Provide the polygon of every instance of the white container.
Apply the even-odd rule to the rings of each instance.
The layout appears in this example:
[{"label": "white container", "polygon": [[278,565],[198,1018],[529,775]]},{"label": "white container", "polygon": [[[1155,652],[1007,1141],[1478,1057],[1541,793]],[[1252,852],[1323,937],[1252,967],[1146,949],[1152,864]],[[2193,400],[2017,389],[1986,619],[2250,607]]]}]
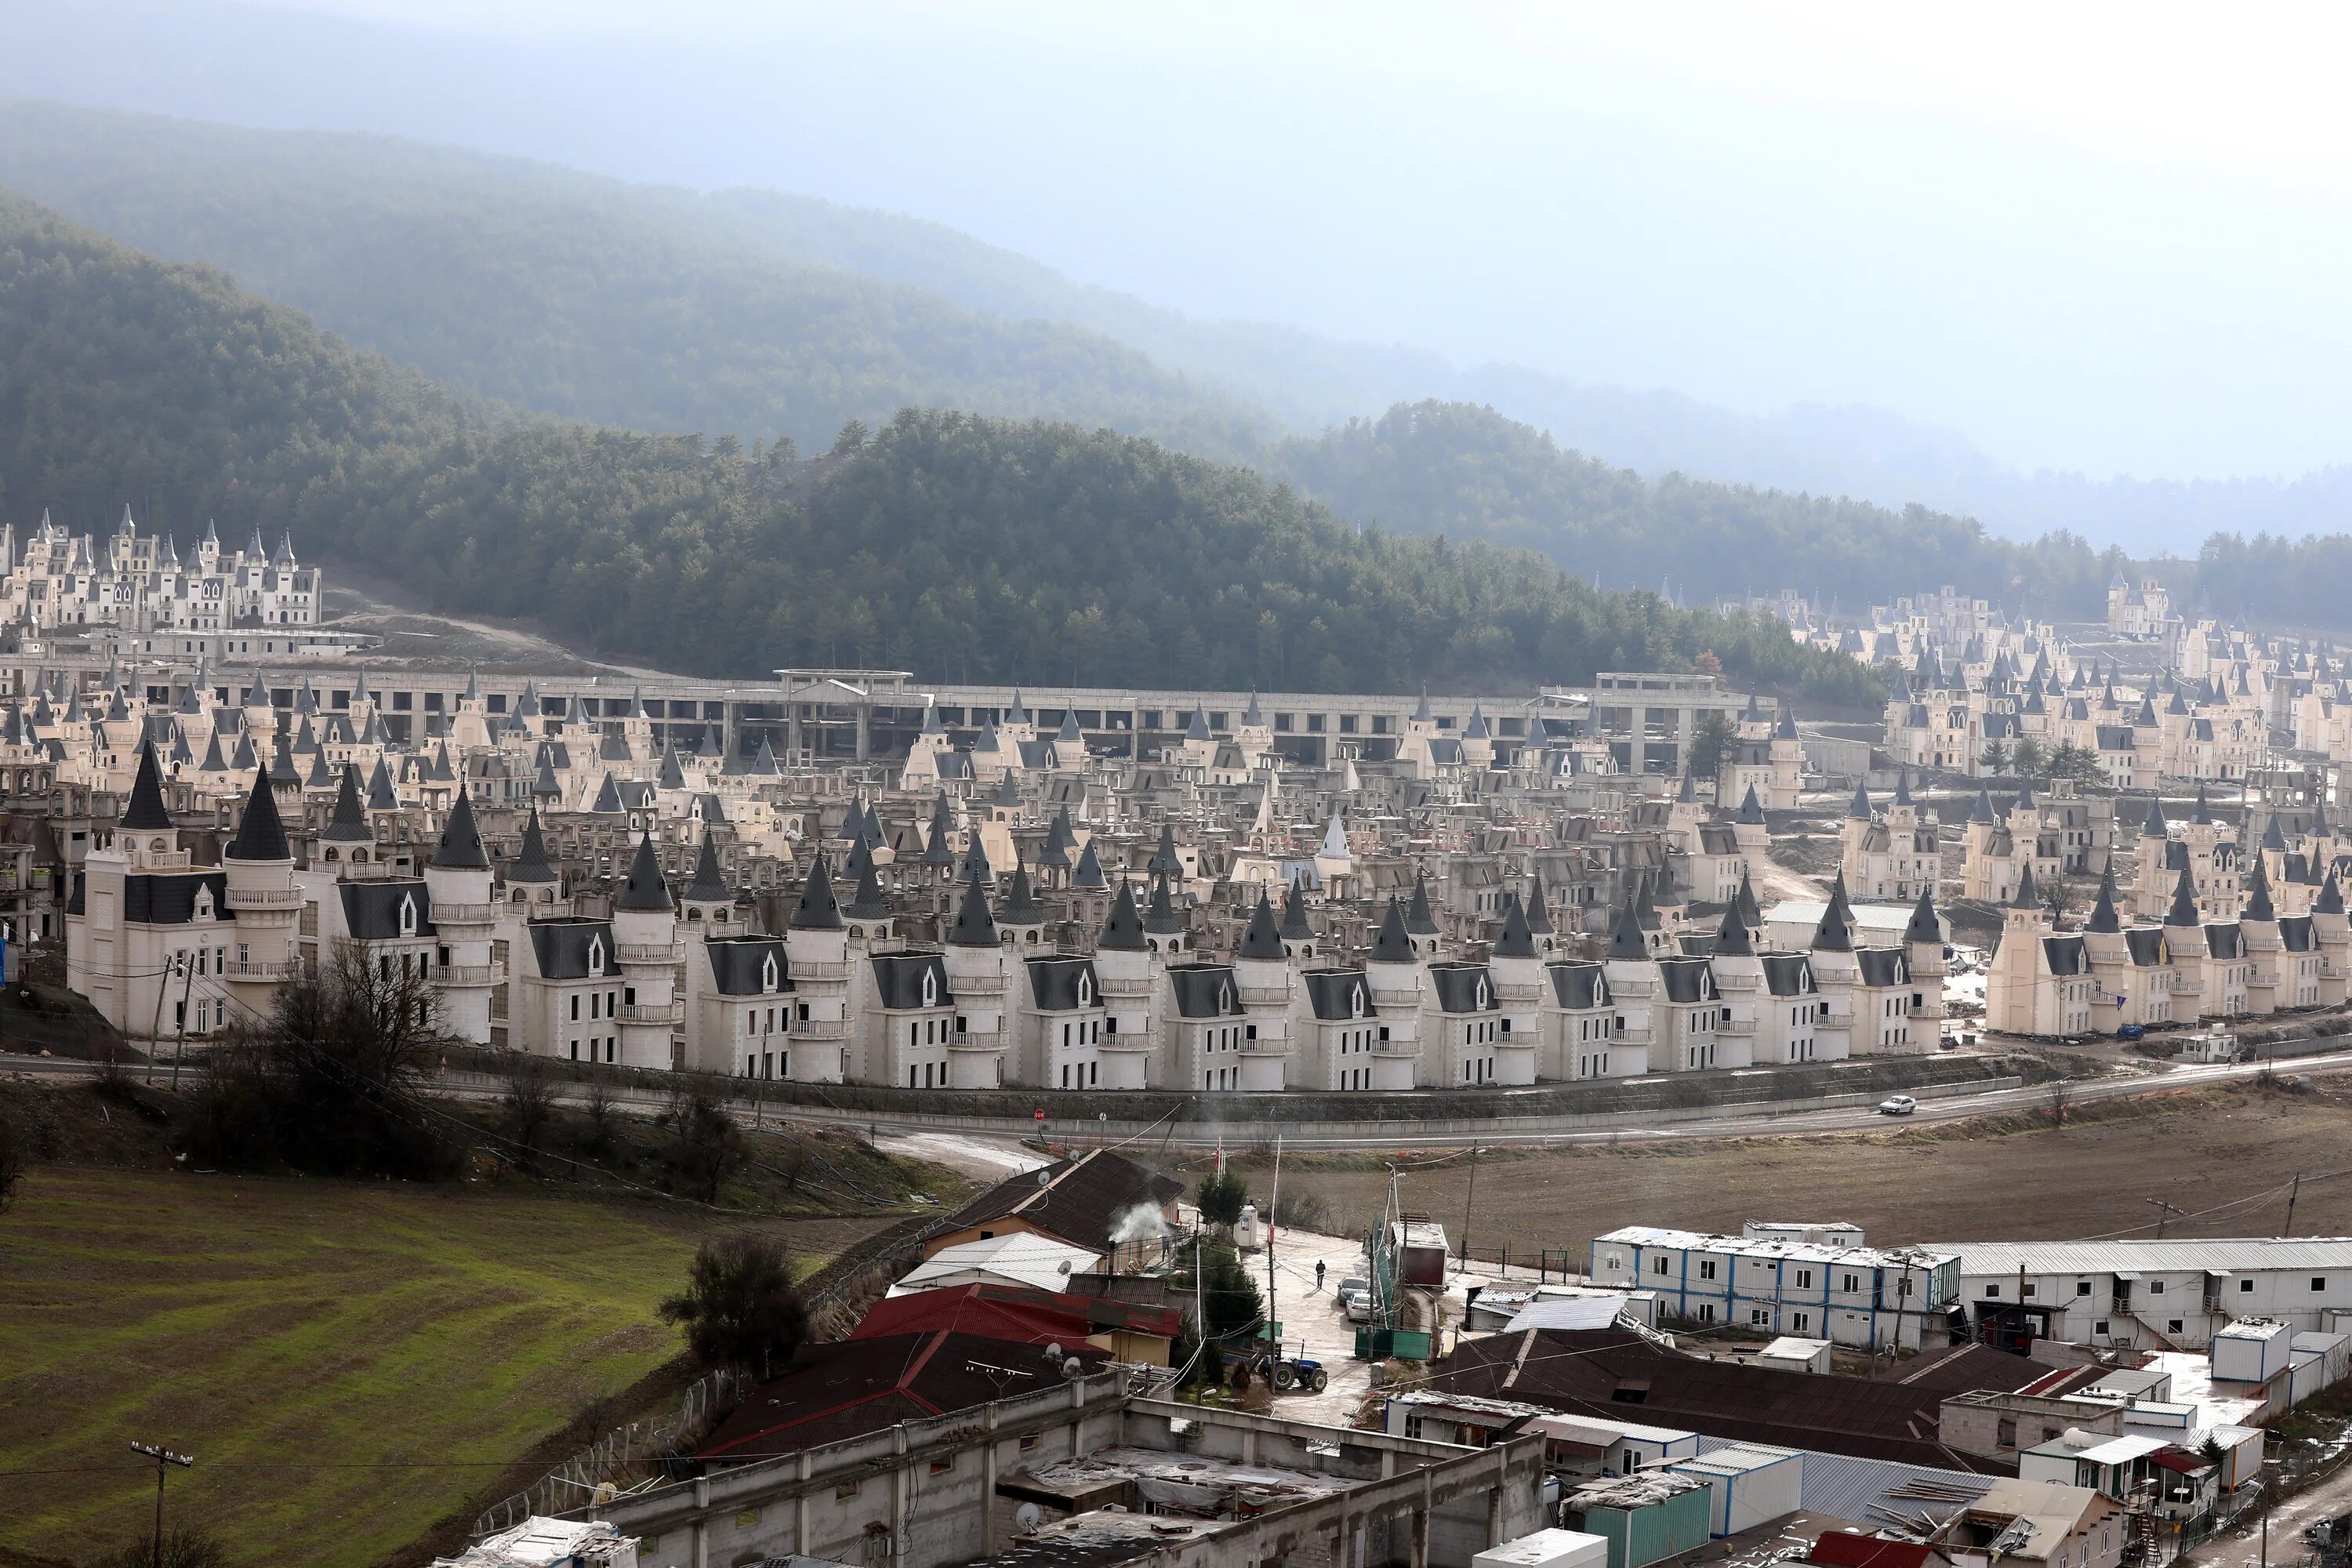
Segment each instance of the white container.
[{"label": "white container", "polygon": [[1609,1542],[1602,1536],[1552,1527],[1476,1553],[1472,1560],[1473,1568],[1606,1568]]},{"label": "white container", "polygon": [[1703,1482],[1710,1488],[1710,1533],[1718,1540],[1796,1513],[1802,1503],[1803,1454],[1800,1451],[1759,1445],[1735,1445],[1695,1458],[1668,1461],[1662,1468]]},{"label": "white container", "polygon": [[2256,1320],[2246,1320],[2232,1323],[2215,1333],[2210,1347],[2211,1375],[2215,1381],[2262,1384],[2288,1369],[2294,1334],[2286,1323]]}]

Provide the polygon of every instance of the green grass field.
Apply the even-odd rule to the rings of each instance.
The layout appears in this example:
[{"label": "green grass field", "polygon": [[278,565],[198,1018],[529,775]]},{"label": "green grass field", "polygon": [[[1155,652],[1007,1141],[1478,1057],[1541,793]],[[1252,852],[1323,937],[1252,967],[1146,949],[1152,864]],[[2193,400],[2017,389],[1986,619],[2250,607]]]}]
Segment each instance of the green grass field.
[{"label": "green grass field", "polygon": [[[677,1288],[696,1242],[721,1224],[689,1209],[577,1202],[535,1194],[45,1167],[36,1171],[0,1226],[0,1535],[14,1549],[72,1561],[146,1531],[153,1470],[126,1468],[129,1441],[162,1442],[199,1460],[168,1482],[172,1521],[213,1529],[238,1563],[368,1565],[407,1544],[593,1403],[627,1388],[677,1352],[677,1335],[655,1317],[656,1303]],[[782,1224],[789,1243],[815,1258],[871,1226]]]}]

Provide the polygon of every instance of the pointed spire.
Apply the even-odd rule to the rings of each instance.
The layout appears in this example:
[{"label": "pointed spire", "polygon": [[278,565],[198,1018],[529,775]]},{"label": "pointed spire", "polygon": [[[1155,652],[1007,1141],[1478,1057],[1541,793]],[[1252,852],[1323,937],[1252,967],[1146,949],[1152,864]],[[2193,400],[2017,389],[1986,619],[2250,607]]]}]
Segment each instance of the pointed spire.
[{"label": "pointed spire", "polygon": [[1143,925],[1135,900],[1131,884],[1123,877],[1111,909],[1097,939],[1097,948],[1114,951],[1144,951],[1147,945]]},{"label": "pointed spire", "polygon": [[509,883],[552,883],[560,880],[548,857],[539,813],[534,805],[527,820],[517,861],[506,875]]},{"label": "pointed spire", "polygon": [[1066,868],[1071,864],[1071,854],[1076,843],[1069,819],[1067,805],[1063,805],[1058,809],[1050,825],[1040,856],[1041,865],[1048,862]]},{"label": "pointed spire", "polygon": [[2269,813],[2259,843],[2260,848],[2266,851],[2285,852],[2286,843],[2282,830],[2278,813],[2273,810]]},{"label": "pointed spire", "polygon": [[320,840],[340,843],[364,843],[373,841],[373,834],[362,811],[359,794],[357,770],[352,764],[345,763],[336,801],[328,823],[320,835]]},{"label": "pointed spire", "polygon": [[1753,956],[1753,946],[1748,927],[1740,920],[1737,907],[1727,907],[1717,931],[1714,957],[1739,956]]},{"label": "pointed spire", "polygon": [[815,930],[839,929],[843,924],[831,880],[829,862],[825,852],[820,846],[813,858],[811,868],[789,922],[793,929]]},{"label": "pointed spire", "polygon": [[1912,944],[1940,944],[1943,939],[1942,928],[1934,905],[1933,882],[1924,887],[1905,930],[1905,942]]},{"label": "pointed spire", "polygon": [[224,852],[225,858],[248,862],[291,862],[292,855],[267,775],[257,771],[237,832]]},{"label": "pointed spire", "polygon": [[1438,932],[1427,894],[1425,872],[1417,870],[1411,903],[1406,921],[1407,930],[1417,936],[1433,936]]},{"label": "pointed spire", "polygon": [[2168,827],[2161,807],[2160,797],[2151,795],[2148,812],[2141,830],[2141,837],[2147,838],[2161,838],[2168,836]]},{"label": "pointed spire", "polygon": [[891,911],[880,886],[877,870],[871,855],[863,856],[852,900],[843,911],[847,917],[863,921],[887,921],[891,917]]},{"label": "pointed spire", "polygon": [[2201,924],[2201,917],[2197,905],[2194,883],[2189,866],[2183,864],[2179,874],[2171,905],[2162,923],[2168,927],[2196,927]]},{"label": "pointed spire", "polygon": [[1640,961],[1650,957],[1647,941],[1635,907],[1630,903],[1621,908],[1614,923],[1608,957],[1613,960]]},{"label": "pointed spire", "polygon": [[2095,907],[2085,924],[2085,931],[2112,935],[2121,931],[2120,918],[2116,906],[2116,888],[2112,860],[2104,871]]},{"label": "pointed spire", "polygon": [[1146,869],[1157,875],[1171,876],[1181,874],[1181,865],[1176,854],[1171,825],[1163,821],[1159,845],[1146,864]]},{"label": "pointed spire", "polygon": [[1745,795],[1737,814],[1737,821],[1743,825],[1764,825],[1767,819],[1752,782],[1747,788]]},{"label": "pointed spire", "polygon": [[1373,940],[1369,956],[1370,962],[1408,963],[1414,961],[1413,944],[1407,931],[1403,910],[1392,893],[1387,901],[1381,922]]},{"label": "pointed spire", "polygon": [[2322,890],[2313,907],[2314,912],[2338,915],[2346,912],[2346,907],[2335,871],[2332,868],[2328,872]]},{"label": "pointed spire", "polygon": [[674,909],[657,854],[647,832],[643,833],[624,886],[614,906],[616,912],[673,913]]},{"label": "pointed spire", "polygon": [[1980,788],[1968,820],[1971,824],[1993,825],[1996,817],[1988,789]]},{"label": "pointed spire", "polygon": [[[490,869],[490,862],[482,842],[467,790],[459,790],[430,865],[451,869]],[[355,781],[355,770],[346,767],[345,782],[347,789]]]},{"label": "pointed spire", "polygon": [[955,861],[950,838],[953,831],[952,816],[948,798],[943,790],[936,795],[934,809],[919,862],[933,866],[952,866]]},{"label": "pointed spire", "polygon": [[162,793],[160,768],[152,745],[142,742],[139,750],[137,770],[126,807],[118,826],[122,829],[141,832],[170,831],[173,826]]},{"label": "pointed spire", "polygon": [[715,838],[706,832],[702,837],[694,868],[681,896],[684,900],[700,902],[729,902],[733,896],[725,880],[718,857]]},{"label": "pointed spire", "polygon": [[1548,900],[1538,871],[1531,874],[1528,893],[1521,906],[1531,932],[1538,935],[1556,934],[1549,915]]},{"label": "pointed spire", "polygon": [[2200,783],[2190,821],[2192,826],[2210,826],[2214,822],[2210,810],[2205,785]]},{"label": "pointed spire", "polygon": [[1914,804],[1909,785],[1907,770],[1898,770],[1898,783],[1893,803],[1895,807],[1911,807]]},{"label": "pointed spire", "polygon": [[2040,901],[2033,880],[2030,862],[2021,871],[2017,888],[2009,904],[2013,909],[2039,908]]},{"label": "pointed spire", "polygon": [[971,947],[996,947],[1000,942],[980,879],[974,877],[965,879],[965,890],[954,921],[945,939],[949,944]]},{"label": "pointed spire", "polygon": [[2240,917],[2243,920],[2266,922],[2276,920],[2264,861],[2260,854],[2252,858],[2252,868],[2246,903]]},{"label": "pointed spire", "polygon": [[659,763],[657,787],[667,790],[682,790],[687,786],[682,767],[674,747],[666,741]]},{"label": "pointed spire", "polygon": [[1430,705],[1426,682],[1421,684],[1419,700],[1413,717],[1415,722],[1426,724],[1433,723],[1433,718]]},{"label": "pointed spire", "polygon": [[1025,867],[1015,850],[1013,873],[1002,914],[1002,924],[1032,925],[1042,923],[1045,914],[1037,901]]},{"label": "pointed spire", "polygon": [[1286,942],[1312,941],[1315,934],[1307,917],[1303,887],[1295,877],[1286,889],[1280,921],[1280,935]]},{"label": "pointed spire", "polygon": [[1072,874],[1071,885],[1077,888],[1100,889],[1108,884],[1091,837],[1080,852],[1076,868]]},{"label": "pointed spire", "polygon": [[625,810],[614,775],[608,770],[590,808],[592,814],[619,815]]},{"label": "pointed spire", "polygon": [[1780,706],[1779,719],[1774,733],[1775,740],[1797,740],[1799,735],[1793,712],[1793,704],[1784,700]]},{"label": "pointed spire", "polygon": [[1676,795],[1676,804],[1694,805],[1698,801],[1695,773],[1685,771],[1682,777]]},{"label": "pointed spire", "polygon": [[1874,815],[1865,786],[1858,784],[1847,813],[1848,819],[1868,821]]},{"label": "pointed spire", "polygon": [[1281,960],[1285,953],[1269,896],[1265,889],[1261,886],[1258,899],[1237,952],[1238,958],[1253,960]]},{"label": "pointed spire", "polygon": [[1146,931],[1157,934],[1168,934],[1181,931],[1184,924],[1173,910],[1169,877],[1165,873],[1155,875],[1148,910],[1145,918]]},{"label": "pointed spire", "polygon": [[1516,894],[1506,895],[1502,929],[1490,951],[1490,956],[1496,958],[1535,958],[1537,952],[1525,913]]}]

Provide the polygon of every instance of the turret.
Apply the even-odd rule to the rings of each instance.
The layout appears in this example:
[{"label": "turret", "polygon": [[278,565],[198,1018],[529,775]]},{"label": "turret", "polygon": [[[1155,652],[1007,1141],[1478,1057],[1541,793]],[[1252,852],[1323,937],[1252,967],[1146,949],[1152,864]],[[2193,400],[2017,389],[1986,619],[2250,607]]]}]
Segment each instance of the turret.
[{"label": "turret", "polygon": [[303,903],[294,878],[294,858],[267,777],[257,770],[234,836],[222,853],[226,903],[236,925],[236,941],[226,973],[233,995],[247,1016],[265,1011],[273,988],[294,973],[296,928]]},{"label": "turret", "polygon": [[678,942],[677,915],[657,853],[648,833],[642,835],[624,884],[614,900],[611,921],[616,956],[623,976],[621,1050],[623,1064],[644,1068],[667,1068],[673,1066],[672,1036],[683,951]]},{"label": "turret", "polygon": [[[460,1038],[478,1044],[489,1043],[494,872],[477,825],[468,793],[460,791],[424,874],[441,952],[436,967],[447,1027]],[[356,771],[345,768],[344,789],[354,788]]]},{"label": "turret", "polygon": [[1002,1082],[1008,1039],[1007,1023],[1008,955],[1000,942],[982,880],[975,877],[964,880],[954,918],[946,930],[943,952],[951,994],[956,999],[959,1013],[950,1068],[955,1087],[992,1088]]}]

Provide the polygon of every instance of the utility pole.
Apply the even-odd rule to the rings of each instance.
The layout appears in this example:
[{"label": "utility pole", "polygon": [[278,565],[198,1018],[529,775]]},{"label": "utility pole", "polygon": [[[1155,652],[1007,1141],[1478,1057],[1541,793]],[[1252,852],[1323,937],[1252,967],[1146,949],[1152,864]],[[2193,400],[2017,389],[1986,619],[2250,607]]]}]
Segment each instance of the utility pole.
[{"label": "utility pole", "polygon": [[163,1557],[164,1483],[168,1467],[193,1468],[194,1458],[175,1453],[161,1447],[132,1442],[130,1446],[134,1452],[154,1458],[157,1466],[157,1484],[152,1559],[153,1568],[162,1568]]},{"label": "utility pole", "polygon": [[2177,1215],[2186,1218],[2186,1212],[2164,1200],[2147,1197],[2144,1202],[2158,1208],[2159,1212],[2159,1218],[2157,1224],[2157,1238],[2162,1239],[2165,1224],[2169,1217]]},{"label": "utility pole", "polygon": [[1276,1226],[1275,1216],[1278,1207],[1282,1137],[1277,1131],[1272,1186],[1266,1215],[1266,1254],[1267,1263],[1266,1333],[1269,1356],[1278,1362],[1282,1352],[1277,1334],[1278,1318],[1276,1298]]},{"label": "utility pole", "polygon": [[154,1079],[154,1055],[160,1037],[160,1016],[170,976],[179,972],[180,965],[188,962],[185,952],[167,963],[167,966],[162,976],[158,977],[158,990],[149,1037],[149,1064],[146,1075],[146,1082],[152,1086]]},{"label": "utility pole", "polygon": [[2296,1172],[2294,1176],[2284,1219],[2279,1235],[2283,1237],[2291,1235],[2295,1205],[2299,1193],[2300,1173]]},{"label": "utility pole", "polygon": [[183,961],[184,986],[179,1013],[173,1060],[170,1080],[170,1089],[175,1093],[184,1053],[194,964]]},{"label": "utility pole", "polygon": [[1466,1271],[1467,1260],[1467,1244],[1475,1198],[1475,1187],[1479,1151],[1479,1147],[1474,1142],[1470,1156],[1465,1217],[1460,1246],[1460,1264],[1462,1271]]}]

